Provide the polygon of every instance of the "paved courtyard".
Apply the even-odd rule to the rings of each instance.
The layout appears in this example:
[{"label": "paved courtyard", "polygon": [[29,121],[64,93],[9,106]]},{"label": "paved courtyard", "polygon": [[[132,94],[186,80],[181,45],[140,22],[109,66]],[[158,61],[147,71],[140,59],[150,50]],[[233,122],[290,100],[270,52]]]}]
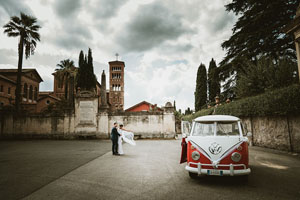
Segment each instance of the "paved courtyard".
[{"label": "paved courtyard", "polygon": [[294,155],[256,147],[250,148],[250,162],[252,171],[246,183],[235,177],[200,177],[195,180],[190,179],[184,168],[185,164],[179,165],[180,149],[180,140],[138,140],[136,147],[124,144],[125,156],[111,156],[111,141],[83,140],[64,141],[46,140],[35,140],[33,141],[0,141],[0,199],[83,199],[219,199],[300,199],[300,157]]}]

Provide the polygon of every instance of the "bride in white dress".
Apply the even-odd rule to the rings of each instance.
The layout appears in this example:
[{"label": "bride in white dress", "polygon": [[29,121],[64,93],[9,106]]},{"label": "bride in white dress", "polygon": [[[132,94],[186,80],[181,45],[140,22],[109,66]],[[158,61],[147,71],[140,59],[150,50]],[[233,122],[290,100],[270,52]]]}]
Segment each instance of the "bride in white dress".
[{"label": "bride in white dress", "polygon": [[134,140],[134,134],[131,132],[124,129],[122,124],[121,124],[119,129],[118,130],[118,131],[120,135],[118,139],[118,153],[121,155],[125,154],[124,153],[122,143],[122,141],[126,141],[125,142],[134,146],[136,145],[135,141]]}]

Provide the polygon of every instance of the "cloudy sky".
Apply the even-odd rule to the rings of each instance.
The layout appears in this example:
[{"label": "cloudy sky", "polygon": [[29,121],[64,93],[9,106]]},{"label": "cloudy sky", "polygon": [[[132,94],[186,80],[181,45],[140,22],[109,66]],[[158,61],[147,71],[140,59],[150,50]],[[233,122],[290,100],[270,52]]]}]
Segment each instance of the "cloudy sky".
[{"label": "cloudy sky", "polygon": [[154,104],[163,105],[168,101],[176,101],[176,107],[184,110],[188,107],[194,108],[194,93],[197,68],[203,62],[207,67],[212,57],[219,63],[225,54],[220,45],[225,40],[230,37],[232,27],[237,18],[231,13],[226,13],[224,6],[229,0],[106,0],[0,0],[0,24],[1,28],[0,35],[0,68],[17,68],[17,50],[18,38],[9,38],[3,32],[3,25],[9,21],[10,16],[19,15],[20,11],[35,16],[42,27],[40,30],[41,40],[37,47],[35,54],[28,59],[24,61],[23,68],[36,68],[44,80],[39,90],[53,90],[53,78],[52,74],[60,61],[69,58],[75,61],[77,67],[79,51],[84,50],[86,54],[89,46],[93,52],[95,73],[99,81],[102,70],[108,71],[108,62],[116,59],[115,52],[120,54],[119,59],[125,62],[125,109],[144,100],[148,101]]}]

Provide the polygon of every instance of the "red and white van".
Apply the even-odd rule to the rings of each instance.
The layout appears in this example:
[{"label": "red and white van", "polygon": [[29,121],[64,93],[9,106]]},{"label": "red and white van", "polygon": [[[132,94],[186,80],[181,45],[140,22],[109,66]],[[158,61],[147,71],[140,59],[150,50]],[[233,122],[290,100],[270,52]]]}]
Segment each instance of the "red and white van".
[{"label": "red and white van", "polygon": [[[193,122],[191,128],[188,122],[182,122],[182,130],[183,134],[182,143],[182,148],[181,163],[188,162],[185,168],[189,173],[190,177],[193,178],[199,175],[210,175],[225,176],[248,175],[251,171],[249,167],[248,139],[244,134],[242,125],[239,118],[233,116],[223,115],[210,115],[196,118]],[[252,135],[248,132],[248,136]]]}]

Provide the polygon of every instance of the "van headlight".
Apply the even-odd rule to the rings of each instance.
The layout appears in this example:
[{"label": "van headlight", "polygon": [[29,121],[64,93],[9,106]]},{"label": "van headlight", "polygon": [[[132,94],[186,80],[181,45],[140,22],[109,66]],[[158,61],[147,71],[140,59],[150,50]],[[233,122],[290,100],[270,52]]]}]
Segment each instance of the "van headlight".
[{"label": "van headlight", "polygon": [[236,152],[232,153],[231,157],[232,161],[237,162],[239,162],[241,159],[242,155],[240,153]]},{"label": "van headlight", "polygon": [[196,161],[200,159],[200,153],[196,151],[195,151],[193,152],[192,153],[192,159]]}]

